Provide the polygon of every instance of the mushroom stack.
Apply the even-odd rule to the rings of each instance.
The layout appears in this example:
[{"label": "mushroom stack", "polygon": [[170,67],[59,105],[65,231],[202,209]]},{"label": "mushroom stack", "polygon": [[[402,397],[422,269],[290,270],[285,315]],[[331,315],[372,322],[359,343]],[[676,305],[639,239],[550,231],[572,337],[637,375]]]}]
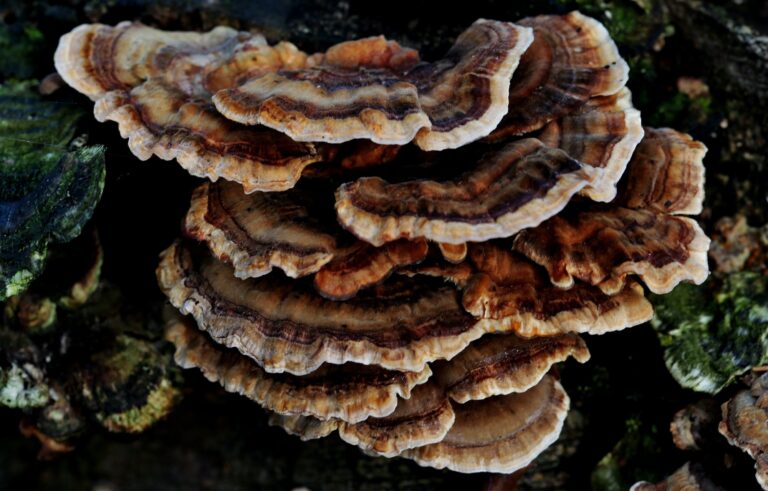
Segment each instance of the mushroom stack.
[{"label": "mushroom stack", "polygon": [[602,24],[574,11],[568,15],[532,17],[515,23],[479,20],[462,33],[442,59],[424,63],[417,52],[380,36],[343,43],[309,56],[286,41],[270,47],[263,37],[222,27],[205,34],[164,32],[133,23],[82,26],[61,38],[55,66],[66,82],[95,101],[96,119],[114,121],[138,158],[176,159],[189,173],[210,179],[195,190],[183,227],[185,237],[162,253],[157,279],[172,304],[189,317],[170,321],[167,332],[180,366],[200,368],[207,378],[254,400],[273,413],[272,422],[307,440],[332,433],[372,454],[412,458],[421,464],[465,472],[512,472],[528,464],[558,436],[570,402],[550,367],[571,356],[584,363],[590,355],[579,333],[602,334],[646,322],[653,313],[639,278],[653,293],[665,293],[681,281],[702,282],[707,275],[707,238],[694,220],[678,216],[700,213],[703,195],[703,145],[672,129],[643,129],[626,87],[628,68]]}]

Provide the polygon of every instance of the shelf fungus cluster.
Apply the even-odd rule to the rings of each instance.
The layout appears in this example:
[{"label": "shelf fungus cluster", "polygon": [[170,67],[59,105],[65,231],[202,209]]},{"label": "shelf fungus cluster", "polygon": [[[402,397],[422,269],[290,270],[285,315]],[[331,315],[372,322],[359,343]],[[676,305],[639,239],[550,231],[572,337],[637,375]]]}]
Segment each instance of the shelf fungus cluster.
[{"label": "shelf fungus cluster", "polygon": [[570,357],[584,363],[590,355],[580,334],[602,334],[646,322],[653,314],[644,289],[664,294],[683,281],[699,283],[706,279],[708,240],[691,216],[702,211],[704,146],[675,130],[643,128],[627,88],[628,68],[602,24],[574,11],[565,16],[540,16],[513,23],[480,19],[460,35],[442,59],[423,61],[418,52],[381,37],[344,42],[321,53],[307,54],[288,42],[269,45],[262,36],[219,27],[206,34],[163,32],[135,23],[81,26],[62,38],[56,54],[56,68],[67,83],[94,100],[97,120],[113,120],[138,158],[175,159],[192,174],[209,178],[194,191],[181,238],[162,253],[157,273],[161,289],[184,316],[170,319],[166,330],[181,367],[197,367],[209,379],[266,407],[274,424],[307,440],[333,434],[373,455],[406,457],[424,465],[464,472],[511,472],[526,466],[559,435],[570,402],[551,366]]},{"label": "shelf fungus cluster", "polygon": [[755,459],[756,479],[764,491],[768,488],[768,373],[754,379],[749,390],[745,390],[738,393],[733,398],[722,405],[722,414],[723,418],[719,425],[719,431],[728,441],[732,445],[741,449]]}]

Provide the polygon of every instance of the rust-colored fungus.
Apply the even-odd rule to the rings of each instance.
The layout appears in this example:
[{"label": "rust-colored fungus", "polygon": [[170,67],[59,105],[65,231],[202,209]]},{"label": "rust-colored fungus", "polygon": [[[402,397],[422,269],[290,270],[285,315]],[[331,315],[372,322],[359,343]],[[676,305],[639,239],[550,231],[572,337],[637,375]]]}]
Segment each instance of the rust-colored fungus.
[{"label": "rust-colored fungus", "polygon": [[[523,390],[505,390],[499,395],[487,395],[482,399],[460,404],[451,401],[438,381],[432,380],[413,389],[411,398],[400,402],[396,410],[387,417],[373,418],[354,424],[338,420],[321,421],[313,417],[273,415],[270,422],[303,439],[321,438],[337,430],[342,439],[361,448],[368,453],[392,457],[401,456],[415,460],[421,464],[441,468],[445,467],[463,472],[512,472],[526,465],[558,436],[569,405],[568,398],[558,381],[542,372],[538,377],[538,382]],[[524,367],[526,362],[537,362],[535,353],[531,358],[510,364],[507,370],[510,375],[516,366]]]},{"label": "rust-colored fungus", "polygon": [[[514,240],[514,248],[546,268],[554,284],[566,288],[572,286],[575,278],[600,287],[605,293],[615,293],[621,290],[628,274],[637,274],[654,293],[668,293],[681,281],[703,282],[708,274],[707,253],[710,241],[696,221],[690,218],[676,216],[666,213],[681,213],[698,212],[703,190],[701,160],[705,154],[703,146],[674,131],[648,129],[648,143],[641,142],[628,167],[626,181],[614,204],[600,206],[591,204],[572,207],[538,226],[521,232]],[[631,204],[634,209],[620,205]]]},{"label": "rust-colored fungus", "polygon": [[454,423],[455,419],[454,408],[439,385],[432,380],[414,389],[411,398],[400,402],[397,408],[391,415],[381,418],[372,418],[354,425],[340,424],[339,429],[339,436],[344,440],[374,454],[392,457],[400,454],[406,450],[441,441],[446,435]]},{"label": "rust-colored fungus", "polygon": [[616,186],[643,135],[639,112],[632,107],[630,91],[626,88],[613,95],[589,99],[581,108],[546,125],[538,137],[547,145],[565,150],[568,155],[584,164],[603,169],[603,173],[580,192],[595,201],[610,201],[616,196]]},{"label": "rust-colored fungus", "polygon": [[590,356],[584,341],[576,333],[525,339],[512,335],[489,335],[475,342],[450,361],[442,361],[435,364],[436,379],[451,399],[461,404],[474,400],[481,400],[493,396],[527,391],[541,380],[553,364],[564,360],[571,356],[581,363],[585,363]]},{"label": "rust-colored fungus", "polygon": [[165,79],[188,94],[199,94],[210,89],[209,78],[218,79],[215,74],[237,66],[246,60],[257,68],[269,66],[276,70],[285,64],[301,66],[306,56],[292,54],[298,50],[288,48],[287,44],[279,49],[269,48],[263,36],[240,32],[228,27],[218,27],[207,33],[169,32],[159,30],[137,23],[123,22],[114,27],[98,24],[82,25],[61,37],[54,59],[57,71],[67,84],[96,101],[112,90],[129,90],[154,77]]},{"label": "rust-colored fungus", "polygon": [[[600,334],[646,322],[653,311],[635,274],[655,293],[666,293],[681,281],[701,282],[706,278],[708,239],[690,215],[702,211],[705,146],[674,130],[643,128],[626,87],[628,68],[602,24],[574,11],[568,15],[531,17],[516,23],[480,19],[461,34],[443,59],[424,63],[417,52],[380,36],[344,42],[309,56],[288,41],[269,46],[262,36],[221,27],[206,33],[164,32],[135,23],[81,26],[62,38],[54,61],[64,81],[95,101],[96,119],[115,121],[137,158],[176,159],[189,173],[210,179],[195,190],[183,227],[188,240],[179,240],[162,253],[157,278],[172,305],[195,320],[174,320],[166,327],[180,366],[199,368],[206,378],[253,400],[272,412],[270,422],[306,440],[334,434],[372,454],[410,458],[421,464],[464,472],[513,472],[528,465],[560,432],[570,401],[550,368],[570,356],[583,363],[590,355],[579,333]],[[724,407],[723,434],[754,456],[763,480],[768,459],[755,418],[764,416],[764,381],[738,396]],[[453,149],[482,138],[487,141],[465,150],[437,154],[423,151]]]},{"label": "rust-colored fungus", "polygon": [[428,382],[415,388],[410,399],[403,401],[389,417],[371,418],[355,425],[340,421],[323,421],[308,417],[274,415],[269,421],[304,439],[320,438],[338,430],[340,437],[372,454],[388,456],[400,456],[415,460],[419,464],[465,472],[513,472],[527,465],[559,436],[569,405],[569,399],[559,382],[551,376],[545,376],[540,382],[524,392],[514,392],[461,404],[451,403],[437,383]]},{"label": "rust-colored fungus", "polygon": [[512,143],[488,155],[473,169],[454,180],[443,182],[421,180],[392,184],[376,177],[364,178],[342,185],[336,193],[336,207],[340,223],[358,237],[375,245],[402,238],[424,237],[434,241],[453,244],[510,236],[522,229],[535,226],[561,210],[573,195],[594,179],[597,172],[591,167],[583,166],[563,152],[546,146],[536,139],[530,138]]},{"label": "rust-colored fungus", "polygon": [[613,95],[623,88],[628,78],[629,69],[604,26],[596,20],[575,11],[563,16],[541,16],[523,19],[518,24],[534,28],[534,41],[524,54],[510,84],[509,111],[490,138],[497,139],[511,135],[521,135],[541,128],[548,122],[574,111],[592,97]]},{"label": "rust-colored fungus", "polygon": [[443,59],[430,63],[421,63],[405,70],[401,64],[373,69],[362,69],[358,66],[318,64],[304,69],[279,71],[253,77],[239,86],[217,92],[212,98],[218,110],[229,119],[248,125],[263,124],[285,133],[297,141],[319,141],[336,143],[363,138],[382,144],[404,144],[414,140],[424,150],[439,150],[458,147],[484,136],[494,129],[507,110],[510,78],[521,56],[532,41],[532,30],[506,22],[478,20],[460,36]]},{"label": "rust-colored fungus", "polygon": [[[507,432],[510,440],[514,439],[515,425],[525,424],[541,416],[537,398],[544,387],[553,382],[552,377],[544,377],[553,364],[572,356],[584,363],[590,356],[583,341],[574,334],[531,341],[508,337],[484,338],[476,348],[471,348],[450,361],[442,361],[433,365],[434,376],[428,382],[413,389],[411,398],[401,402],[393,413],[383,418],[372,418],[354,425],[340,423],[339,434],[341,438],[371,453],[388,456],[401,455],[419,460],[420,449],[430,444],[445,443],[447,447],[455,447],[451,434],[461,439],[464,432],[461,416],[484,406],[471,401],[486,400],[489,407],[511,404],[516,405],[518,421],[513,424],[503,416],[491,412],[489,425],[498,424],[497,432]],[[527,445],[540,438],[556,438],[559,427],[541,431],[532,431],[528,437],[510,444],[520,446],[518,453],[508,454],[502,449],[492,450],[493,442],[482,442],[477,447],[439,457],[450,468],[458,469],[466,459],[481,459],[471,472],[488,471],[504,466],[513,467],[519,465],[518,458],[529,452],[538,452]],[[445,449],[424,449],[425,453],[444,453]],[[483,454],[498,451],[495,458],[491,457],[483,461]],[[564,417],[568,402],[566,398],[561,416]],[[435,460],[434,466],[445,467]],[[518,397],[508,398],[511,393]],[[532,459],[534,455],[528,454],[527,458]],[[555,431],[554,436],[547,431]]]},{"label": "rust-colored fungus", "polygon": [[128,91],[118,90],[108,92],[96,102],[94,111],[97,121],[117,121],[121,136],[128,139],[130,151],[143,161],[154,155],[164,160],[175,160],[192,175],[216,181],[220,178],[242,184],[246,192],[261,191],[280,191],[292,188],[301,176],[304,167],[329,157],[331,149],[318,147],[312,144],[295,142],[284,135],[264,127],[248,127],[229,121],[216,112],[209,100],[193,98],[159,79],[152,79]]},{"label": "rust-colored fungus", "polygon": [[653,315],[652,305],[645,299],[642,287],[634,282],[629,282],[619,291],[612,295],[606,294],[597,287],[580,282],[568,289],[559,288],[551,283],[544,269],[523,256],[512,251],[510,246],[502,241],[469,245],[468,260],[457,265],[435,262],[403,269],[400,273],[410,275],[423,275],[442,278],[462,289],[462,306],[475,317],[494,320],[494,329],[505,332],[511,332],[524,337],[549,336],[571,332],[578,333],[601,334],[630,327],[648,321]]},{"label": "rust-colored fungus", "polygon": [[323,158],[323,152],[311,144],[299,143],[266,128],[250,128],[228,121],[217,112],[211,103],[211,94],[221,88],[233,85],[240,76],[302,66],[307,62],[307,56],[288,42],[270,48],[262,36],[219,27],[207,33],[165,32],[135,23],[124,22],[114,27],[97,24],[81,26],[62,37],[55,55],[56,70],[68,84],[96,101],[95,114],[99,121],[117,121],[122,136],[129,139],[129,149],[143,161],[155,155],[165,160],[177,159],[181,166],[194,175],[215,180],[220,177],[242,183],[247,191],[288,189],[294,185],[304,167]]},{"label": "rust-colored fungus", "polygon": [[203,183],[194,191],[184,227],[186,235],[206,242],[216,257],[231,264],[238,278],[257,277],[267,274],[275,267],[279,268],[291,277],[300,277],[316,272],[350,244],[345,243],[332,219],[332,208],[323,213],[323,199],[315,194],[296,189],[281,193],[254,193],[247,196],[239,185],[227,182]]},{"label": "rust-colored fungus", "polygon": [[722,420],[719,425],[719,431],[728,441],[732,445],[741,449],[755,459],[756,477],[758,482],[763,489],[768,490],[768,373],[755,379],[749,390],[741,391],[730,400],[722,405]]},{"label": "rust-colored fungus", "polygon": [[317,291],[327,298],[341,300],[353,297],[361,290],[379,283],[401,266],[418,263],[426,257],[429,247],[424,239],[395,241],[378,248],[356,239],[341,228],[334,219],[329,192],[324,196],[316,190],[293,189],[283,193],[257,193],[246,195],[238,185],[226,182],[204,183],[194,191],[191,206],[185,221],[185,235],[206,242],[216,257],[232,265],[238,278],[259,277],[269,273],[275,266],[291,277],[301,277],[316,273],[314,280]]},{"label": "rust-colored fungus", "polygon": [[461,472],[486,472],[509,473],[526,466],[558,437],[569,408],[569,398],[558,381],[548,375],[537,385],[525,392],[499,396],[455,406],[455,421],[448,433],[440,442],[405,451],[402,455],[420,464],[438,468],[446,468]]},{"label": "rust-colored fungus", "polygon": [[[55,57],[57,69],[67,83],[95,101],[95,115],[98,121],[112,120],[118,123],[120,134],[129,140],[129,149],[143,161],[154,155],[165,160],[175,159],[193,175],[214,180],[220,178],[241,183],[246,191],[282,191],[294,186],[306,166],[322,160],[333,160],[338,150],[334,146],[299,143],[280,133],[265,127],[249,127],[227,120],[213,106],[210,96],[218,90],[236,85],[240,78],[274,72],[280,69],[296,69],[321,62],[329,65],[367,67],[414,65],[419,54],[380,37],[344,43],[309,57],[290,43],[282,42],[273,47],[267,45],[263,37],[222,27],[205,34],[161,31],[136,23],[124,22],[115,27],[97,24],[81,26],[62,38]],[[345,149],[342,164],[351,167],[371,165],[391,159],[397,153],[397,147],[363,146]]]},{"label": "rust-colored fungus", "polygon": [[438,243],[439,249],[444,259],[449,262],[455,264],[461,263],[466,257],[468,250],[468,245],[465,243],[454,244],[446,243]]},{"label": "rust-colored fungus", "polygon": [[703,144],[694,140],[688,135],[669,128],[655,129],[645,127],[645,136],[636,150],[623,182],[623,186],[619,197],[616,202],[632,209],[647,209],[675,215],[695,215],[701,213],[703,207],[704,189],[704,172],[703,159],[707,150]]},{"label": "rust-colored fungus", "polygon": [[645,299],[642,288],[632,281],[613,295],[607,295],[595,286],[579,283],[568,289],[559,288],[551,284],[543,269],[505,247],[495,244],[474,244],[469,255],[476,272],[465,285],[462,303],[467,311],[478,317],[499,320],[498,328],[512,331],[522,336],[544,336],[569,332],[600,334],[633,326],[649,320],[652,315],[652,305]]},{"label": "rust-colored fungus", "polygon": [[426,240],[418,239],[411,241],[402,239],[384,245],[378,248],[362,242],[350,247],[348,251],[340,255],[319,270],[314,277],[314,284],[318,292],[325,297],[336,300],[345,300],[355,296],[361,290],[385,280],[397,267],[421,262],[428,254],[428,246]]},{"label": "rust-colored fungus", "polygon": [[379,365],[388,369],[421,372],[426,362],[456,355],[469,343],[491,328],[491,324],[477,320],[461,308],[457,291],[449,285],[434,284],[416,279],[396,282],[381,286],[344,302],[329,301],[316,293],[310,283],[291,280],[275,275],[245,280],[235,278],[231,267],[212,258],[202,251],[177,242],[164,252],[157,272],[160,285],[173,305],[184,313],[192,314],[200,327],[218,343],[235,348],[254,359],[269,372],[288,372],[301,375],[314,371],[323,363],[341,364],[348,362]]},{"label": "rust-colored fungus", "polygon": [[166,336],[176,347],[175,361],[183,368],[195,367],[200,369],[208,380],[218,382],[228,391],[241,394],[257,402],[267,409],[285,415],[307,415],[322,419],[335,419],[356,423],[370,417],[381,417],[391,414],[397,405],[397,397],[409,398],[414,387],[425,382],[432,374],[428,367],[420,372],[402,372],[385,370],[378,367],[354,364],[334,365],[324,365],[317,370],[302,377],[286,374],[268,374],[257,363],[234,350],[224,348],[214,343],[188,319],[172,319],[166,328]]},{"label": "rust-colored fungus", "polygon": [[708,275],[707,256],[709,240],[697,223],[692,219],[661,214],[650,211],[614,207],[609,209],[575,210],[558,215],[536,228],[525,231],[516,237],[514,245],[517,250],[545,267],[555,285],[565,288],[574,285],[574,278],[598,286],[607,293],[616,293],[622,289],[628,274],[637,274],[654,293],[668,293],[681,281],[703,282]]}]

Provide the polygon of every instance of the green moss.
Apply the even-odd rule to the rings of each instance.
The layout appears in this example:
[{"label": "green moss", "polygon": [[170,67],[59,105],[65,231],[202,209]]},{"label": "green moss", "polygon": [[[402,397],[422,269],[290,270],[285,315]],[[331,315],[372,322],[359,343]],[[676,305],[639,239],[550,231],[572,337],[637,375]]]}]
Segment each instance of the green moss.
[{"label": "green moss", "polygon": [[22,292],[43,269],[51,242],[66,242],[77,236],[90,216],[101,195],[105,174],[103,146],[76,147],[72,140],[81,111],[71,106],[45,101],[32,90],[33,82],[9,83],[0,86],[0,179],[3,185],[0,189],[0,299]]},{"label": "green moss", "polygon": [[680,284],[674,291],[667,295],[653,297],[656,313],[652,322],[665,349],[665,361],[671,374],[682,386],[703,392],[716,393],[750,368],[768,362],[768,279],[759,273],[749,272],[738,272],[727,277],[713,295],[702,288],[687,284]]}]

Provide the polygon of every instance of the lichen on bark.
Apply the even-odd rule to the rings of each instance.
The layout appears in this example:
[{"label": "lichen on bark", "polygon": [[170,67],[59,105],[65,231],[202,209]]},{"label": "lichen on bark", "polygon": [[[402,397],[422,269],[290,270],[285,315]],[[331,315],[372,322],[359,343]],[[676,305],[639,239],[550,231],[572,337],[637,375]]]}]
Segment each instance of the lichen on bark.
[{"label": "lichen on bark", "polygon": [[710,294],[707,289],[687,284],[680,284],[671,294],[653,297],[656,313],[652,322],[665,349],[665,362],[673,377],[684,387],[703,392],[715,394],[741,374],[753,367],[768,362],[768,277],[756,272],[743,271],[726,276],[720,285],[716,278],[709,281]]},{"label": "lichen on bark", "polygon": [[0,180],[4,184],[0,188],[0,300],[22,292],[44,268],[50,242],[64,243],[76,237],[90,216],[101,195],[105,179],[104,146],[84,146],[78,139],[74,139],[76,124],[83,112],[73,106],[47,101],[33,91],[34,82],[13,83],[8,81],[0,87]]}]

